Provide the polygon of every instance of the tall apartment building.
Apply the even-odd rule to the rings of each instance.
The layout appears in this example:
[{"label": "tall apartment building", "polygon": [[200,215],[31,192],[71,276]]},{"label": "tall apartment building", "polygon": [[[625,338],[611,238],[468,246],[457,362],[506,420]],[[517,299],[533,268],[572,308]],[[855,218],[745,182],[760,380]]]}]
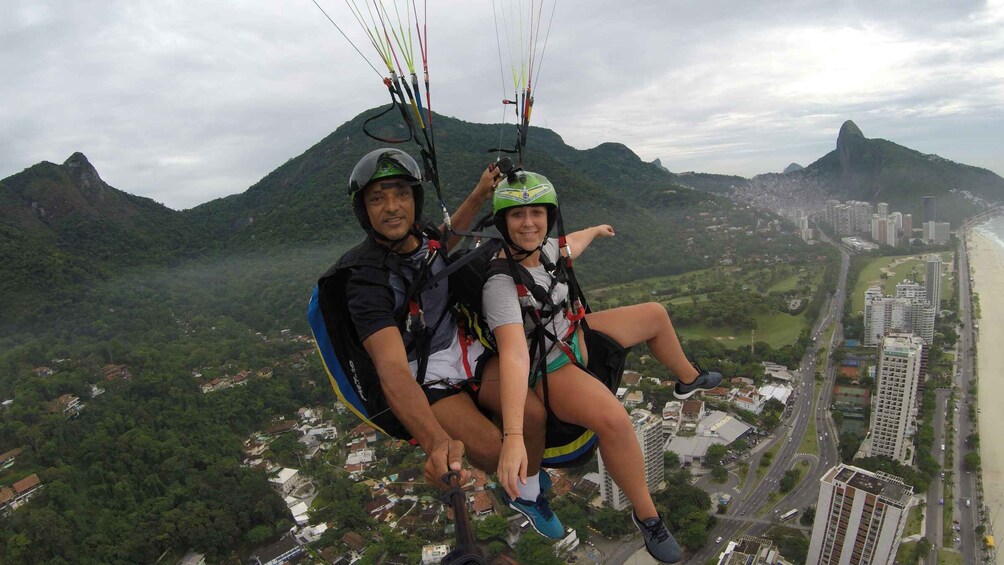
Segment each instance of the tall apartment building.
[{"label": "tall apartment building", "polygon": [[880,202],[876,204],[876,213],[881,217],[887,217],[889,214],[889,207],[888,203]]},{"label": "tall apartment building", "polygon": [[884,337],[879,355],[875,401],[871,417],[868,456],[885,456],[911,466],[913,458],[912,438],[915,432],[917,391],[921,373],[923,342],[920,338],[911,334],[895,334]]},{"label": "tall apartment building", "polygon": [[923,225],[923,238],[925,242],[937,244],[946,244],[950,238],[950,224],[946,222],[935,222],[925,222]]},{"label": "tall apartment building", "polygon": [[839,235],[851,235],[869,231],[871,226],[872,208],[871,203],[851,200],[844,203],[834,200],[830,200],[825,203],[824,214],[824,221],[833,227],[835,232]]},{"label": "tall apartment building", "polygon": [[929,255],[926,260],[925,287],[925,294],[926,298],[934,307],[936,316],[939,311],[941,299],[941,288],[942,282],[941,273],[942,261],[940,255]]},{"label": "tall apartment building", "polygon": [[914,282],[904,282],[897,285],[897,293],[895,297],[883,296],[880,286],[871,286],[865,293],[864,318],[864,337],[863,341],[865,346],[877,346],[884,335],[894,332],[911,332],[921,337],[926,344],[933,343],[935,315],[934,307],[927,301],[924,287]]},{"label": "tall apartment building", "polygon": [[902,218],[902,225],[901,230],[908,245],[910,240],[913,236],[913,229],[912,214],[905,214]]},{"label": "tall apartment building", "polygon": [[923,199],[923,221],[924,223],[937,221],[936,204],[935,196],[925,196]]},{"label": "tall apartment building", "polygon": [[780,549],[772,540],[746,535],[741,535],[729,541],[724,552],[719,557],[717,565],[792,565],[781,554]]},{"label": "tall apartment building", "polygon": [[[650,492],[659,491],[665,478],[665,467],[663,455],[663,447],[665,442],[662,431],[662,418],[654,415],[649,411],[642,409],[636,409],[631,412],[631,420],[644,457],[646,482]],[[606,468],[601,455],[599,457],[600,489],[603,502],[619,511],[628,508],[629,502],[624,493],[613,480]]]},{"label": "tall apartment building", "polygon": [[879,472],[871,472],[849,465],[841,464],[829,470],[821,479],[811,539],[806,563],[822,565],[893,565],[911,505],[913,490],[898,477]]}]

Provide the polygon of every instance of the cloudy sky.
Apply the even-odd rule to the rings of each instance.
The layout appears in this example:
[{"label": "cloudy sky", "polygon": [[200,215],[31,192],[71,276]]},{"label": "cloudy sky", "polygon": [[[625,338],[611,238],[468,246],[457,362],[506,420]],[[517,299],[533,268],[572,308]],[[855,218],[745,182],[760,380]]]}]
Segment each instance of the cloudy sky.
[{"label": "cloudy sky", "polygon": [[[865,134],[1004,174],[1004,1],[720,1],[716,2],[559,0],[537,83],[533,123],[556,130],[570,145],[584,149],[609,140],[626,144],[645,160],[659,158],[672,172],[695,171],[747,176],[781,170],[791,162],[807,165],[832,149],[842,121],[852,118]],[[76,150],[85,153],[109,185],[181,209],[240,192],[359,113],[388,100],[378,76],[310,0],[232,0],[224,2],[185,0],[7,0],[0,28],[0,179],[43,160],[61,162]],[[502,120],[502,78],[494,12],[514,10],[509,0],[428,1],[429,59],[434,110],[470,121],[496,123]],[[376,66],[379,60],[342,0],[317,0]],[[503,38],[503,67],[508,74],[512,62]]]}]

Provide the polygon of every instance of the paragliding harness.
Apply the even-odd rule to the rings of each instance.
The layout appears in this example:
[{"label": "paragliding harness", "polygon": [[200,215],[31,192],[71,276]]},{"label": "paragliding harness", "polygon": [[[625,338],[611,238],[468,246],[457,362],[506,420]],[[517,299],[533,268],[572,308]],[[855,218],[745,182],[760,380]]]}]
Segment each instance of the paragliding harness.
[{"label": "paragliding harness", "polygon": [[[395,273],[405,281],[406,287],[403,304],[393,314],[401,335],[410,334],[412,338],[406,349],[409,354],[413,353],[418,363],[416,379],[420,386],[428,387],[440,381],[426,381],[425,376],[432,340],[440,324],[449,321],[450,302],[437,320],[427,319],[421,303],[423,292],[442,282],[464,264],[444,265],[438,272],[432,274],[434,264],[445,260],[444,236],[430,225],[421,234],[427,239],[426,257],[418,271],[412,275],[403,270],[400,257],[369,237],[365,241],[348,252],[318,280],[308,305],[308,319],[318,351],[333,388],[340,401],[365,423],[389,435],[400,439],[412,440],[410,433],[390,410],[372,359],[363,346],[350,315],[346,287],[351,270],[365,266],[386,272],[387,279],[382,283],[389,285],[390,273]],[[466,357],[466,349],[475,339],[461,325],[459,338]],[[477,376],[470,372],[469,377]]]},{"label": "paragliding harness", "polygon": [[[539,374],[547,416],[547,424],[544,456],[541,465],[550,468],[572,467],[582,465],[590,459],[598,444],[598,439],[591,430],[561,421],[551,409],[547,367],[547,358],[552,348],[558,347],[571,363],[602,382],[611,392],[615,392],[620,384],[628,350],[609,336],[589,327],[585,316],[590,310],[575,276],[559,210],[557,214],[559,252],[555,264],[541,251],[541,261],[551,277],[549,289],[537,284],[531,273],[514,258],[507,246],[503,247],[504,256],[494,259],[488,268],[486,278],[501,274],[511,277],[516,287],[524,320],[531,320],[533,327],[528,341],[530,357],[537,365],[530,370]],[[579,361],[569,343],[576,338],[581,326],[588,358],[586,367]],[[547,329],[556,316],[565,316],[570,323],[569,329],[560,337]],[[560,282],[568,285],[568,295],[564,303],[554,304],[551,292]],[[552,343],[550,349],[546,344],[548,340]],[[563,248],[568,255],[560,254]]]}]

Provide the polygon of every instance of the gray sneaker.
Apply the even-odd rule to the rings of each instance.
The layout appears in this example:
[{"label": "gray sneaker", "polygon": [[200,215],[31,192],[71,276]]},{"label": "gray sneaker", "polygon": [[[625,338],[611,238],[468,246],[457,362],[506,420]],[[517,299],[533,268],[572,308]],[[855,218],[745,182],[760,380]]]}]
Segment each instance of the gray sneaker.
[{"label": "gray sneaker", "polygon": [[663,522],[661,515],[642,521],[632,512],[632,520],[641,533],[648,553],[657,560],[664,563],[677,563],[681,558],[681,550],[678,544]]},{"label": "gray sneaker", "polygon": [[699,366],[695,365],[699,372],[699,376],[691,383],[683,383],[677,379],[674,389],[674,396],[678,399],[687,399],[697,392],[711,390],[721,385],[723,378],[721,373],[715,372],[703,371]]}]

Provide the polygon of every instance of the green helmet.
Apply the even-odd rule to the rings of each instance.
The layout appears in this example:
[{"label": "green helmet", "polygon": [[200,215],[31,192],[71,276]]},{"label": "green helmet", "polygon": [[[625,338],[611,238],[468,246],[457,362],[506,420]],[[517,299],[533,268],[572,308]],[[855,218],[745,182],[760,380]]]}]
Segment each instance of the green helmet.
[{"label": "green helmet", "polygon": [[548,210],[548,220],[547,229],[548,235],[556,223],[558,203],[554,187],[548,179],[540,174],[527,171],[517,171],[499,183],[494,192],[492,204],[495,225],[506,241],[511,245],[512,243],[508,233],[505,217],[505,211],[512,208],[528,206],[546,206]]}]

